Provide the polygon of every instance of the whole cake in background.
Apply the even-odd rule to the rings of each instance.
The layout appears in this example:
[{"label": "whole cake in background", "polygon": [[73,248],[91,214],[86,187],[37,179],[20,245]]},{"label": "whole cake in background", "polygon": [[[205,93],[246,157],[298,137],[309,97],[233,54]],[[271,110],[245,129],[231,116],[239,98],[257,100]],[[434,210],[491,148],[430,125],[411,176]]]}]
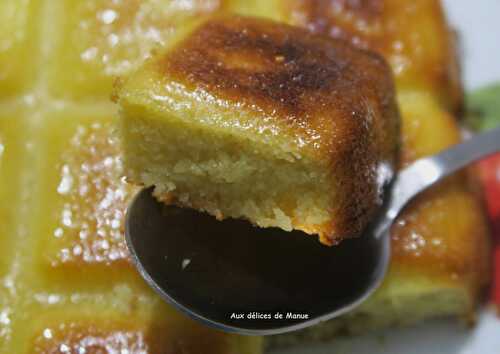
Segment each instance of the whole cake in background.
[{"label": "whole cake in background", "polygon": [[[193,322],[166,305],[144,285],[129,261],[123,238],[123,216],[127,203],[136,190],[121,179],[121,164],[113,134],[116,112],[109,100],[114,77],[124,75],[144,61],[153,48],[165,45],[187,19],[202,13],[227,10],[249,15],[259,15],[308,28],[313,31],[349,40],[356,45],[374,50],[386,58],[393,71],[402,118],[402,165],[460,141],[457,115],[463,99],[453,36],[447,24],[439,2],[434,0],[410,1],[393,0],[365,1],[263,1],[88,0],[10,0],[0,2],[0,225],[0,352],[15,353],[115,350],[156,353],[260,353],[260,338],[240,337],[215,331]],[[467,176],[463,173],[453,177],[418,198],[399,219],[392,232],[393,257],[388,277],[376,294],[354,312],[343,317],[300,332],[265,338],[273,346],[334,338],[340,332],[361,332],[375,327],[413,323],[429,317],[450,315],[471,319],[488,276],[488,233],[481,205]]]}]

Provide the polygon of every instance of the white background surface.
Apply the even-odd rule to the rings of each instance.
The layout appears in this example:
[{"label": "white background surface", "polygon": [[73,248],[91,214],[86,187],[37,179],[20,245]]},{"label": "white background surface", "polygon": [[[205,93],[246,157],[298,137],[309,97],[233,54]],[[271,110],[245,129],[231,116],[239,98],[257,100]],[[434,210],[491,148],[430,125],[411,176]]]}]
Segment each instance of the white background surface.
[{"label": "white background surface", "polygon": [[[500,319],[496,317],[492,308],[484,308],[477,326],[472,329],[468,329],[451,320],[429,321],[413,328],[387,330],[360,337],[338,339],[328,344],[277,352],[272,354],[411,354],[500,354]],[[500,0],[443,0],[448,17],[453,26],[459,31],[461,39],[463,68],[466,88],[475,88],[496,80],[500,80]]]},{"label": "white background surface", "polygon": [[[462,45],[462,59],[465,83],[468,88],[475,88],[495,80],[500,80],[500,0],[443,0],[448,17],[453,26],[459,31]],[[500,354],[500,349],[494,354]]]}]

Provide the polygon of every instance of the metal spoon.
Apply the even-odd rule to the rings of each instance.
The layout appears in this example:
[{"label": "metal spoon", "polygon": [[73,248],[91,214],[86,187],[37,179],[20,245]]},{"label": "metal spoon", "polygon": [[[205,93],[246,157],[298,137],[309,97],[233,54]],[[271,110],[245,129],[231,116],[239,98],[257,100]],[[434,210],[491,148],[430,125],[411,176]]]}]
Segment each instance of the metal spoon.
[{"label": "metal spoon", "polygon": [[147,283],[165,300],[190,316],[210,326],[226,331],[254,335],[268,335],[298,330],[338,316],[352,310],[376,290],[384,278],[390,258],[390,227],[408,201],[433,184],[474,161],[500,150],[500,128],[480,135],[431,157],[422,158],[400,172],[386,194],[386,201],[379,215],[361,237],[344,241],[336,247],[324,247],[315,238],[299,232],[287,232],[274,228],[259,229],[242,220],[218,221],[213,217],[192,210],[165,206],[151,197],[151,189],[144,189],[135,198],[128,210],[126,224],[126,240],[136,266]]}]

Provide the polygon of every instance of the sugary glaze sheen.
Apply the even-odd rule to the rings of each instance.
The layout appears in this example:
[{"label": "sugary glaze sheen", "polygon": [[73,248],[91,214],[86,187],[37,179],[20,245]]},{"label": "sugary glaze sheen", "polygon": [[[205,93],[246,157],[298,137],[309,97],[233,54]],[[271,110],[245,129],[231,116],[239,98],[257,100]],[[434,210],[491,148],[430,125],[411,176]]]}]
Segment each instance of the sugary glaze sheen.
[{"label": "sugary glaze sheen", "polygon": [[83,353],[87,354],[110,353],[155,353],[168,354],[191,353],[217,354],[231,351],[231,343],[228,337],[223,335],[217,336],[210,335],[209,331],[202,327],[187,323],[178,328],[169,323],[158,323],[148,327],[148,323],[130,319],[106,318],[93,319],[83,316],[72,319],[70,318],[65,321],[49,323],[45,323],[38,331],[33,341],[33,353]]},{"label": "sugary glaze sheen", "polygon": [[[449,178],[417,198],[402,214],[397,220],[392,230],[392,250],[394,262],[400,266],[416,270],[427,268],[429,272],[434,272],[445,278],[460,281],[466,280],[476,285],[470,291],[475,294],[489,280],[488,249],[488,229],[480,199],[475,195],[478,188],[465,172]],[[432,96],[425,94],[406,93],[400,95],[399,100],[402,112],[402,153],[401,160],[402,166],[406,166],[416,159],[433,154],[449,146],[460,142],[461,136],[453,116],[442,110],[437,102],[432,100]],[[458,234],[455,229],[462,230]]]},{"label": "sugary glaze sheen", "polygon": [[[107,108],[84,114],[65,106],[62,114],[59,110],[43,112],[44,126],[37,131],[37,136],[32,144],[41,148],[33,152],[40,173],[35,190],[35,197],[30,200],[32,217],[29,226],[35,236],[26,241],[31,245],[23,250],[0,285],[0,338],[20,352],[49,353],[81,352],[90,353],[122,352],[143,353],[243,353],[252,354],[261,352],[258,339],[237,337],[207,328],[187,318],[163,303],[146,286],[130,263],[124,240],[123,220],[126,204],[136,189],[121,179],[120,154],[113,135],[114,122]],[[11,139],[5,139],[5,134],[0,134],[2,143],[12,149]],[[26,319],[36,313],[35,320],[26,325]],[[7,130],[10,136],[18,124]],[[44,166],[54,166],[50,171]]]},{"label": "sugary glaze sheen", "polygon": [[[108,99],[114,77],[129,72],[149,56],[151,50],[155,47],[165,45],[184,21],[193,16],[216,10],[222,7],[221,0],[106,0],[78,1],[64,0],[58,1],[54,7],[55,20],[67,29],[58,35],[54,47],[56,54],[49,65],[50,78],[49,89],[53,95],[65,99],[88,100],[103,100]],[[61,72],[61,67],[69,69]]]},{"label": "sugary glaze sheen", "polygon": [[374,50],[386,58],[393,70],[398,88],[420,88],[434,93],[451,110],[459,109],[462,103],[462,92],[456,44],[454,35],[446,22],[440,2],[436,0],[423,0],[414,2],[395,0],[300,0],[291,2],[282,0],[283,16],[291,23],[303,26],[317,33],[321,33],[337,38],[345,39],[362,48]]},{"label": "sugary glaze sheen", "polygon": [[[460,314],[469,324],[474,322],[477,306],[490,279],[490,243],[488,226],[481,199],[477,195],[478,187],[466,172],[449,178],[417,197],[397,219],[391,230],[391,260],[387,277],[378,291],[358,308],[346,316],[334,321],[329,321],[298,333],[296,337],[284,335],[271,338],[271,343],[276,346],[289,345],[298,341],[327,340],[339,332],[357,334],[373,328],[411,324],[430,317]],[[418,158],[434,154],[460,141],[460,131],[453,116],[444,110],[438,100],[427,92],[403,91],[398,94],[398,101],[401,108],[402,126],[402,149],[401,164],[405,166]]]},{"label": "sugary glaze sheen", "polygon": [[128,203],[137,190],[122,179],[120,174],[121,168],[118,146],[111,135],[112,129],[110,121],[96,121],[78,125],[68,140],[68,145],[62,153],[61,158],[56,167],[59,171],[57,190],[62,205],[57,222],[54,227],[52,240],[43,246],[46,249],[54,249],[56,254],[45,254],[52,267],[59,267],[66,263],[78,267],[84,264],[102,263],[107,264],[128,261],[129,255],[123,240],[125,211]]},{"label": "sugary glaze sheen", "polygon": [[[204,21],[171,49],[156,56],[140,70],[147,73],[153,66],[152,80],[158,80],[156,84],[143,89],[134,87],[136,75],[118,84],[116,94],[118,102],[125,102],[136,95],[148,95],[155,105],[169,107],[169,93],[158,87],[183,87],[183,92],[201,105],[230,107],[237,112],[246,111],[251,113],[250,120],[224,119],[215,123],[222,127],[233,126],[235,130],[248,129],[257,136],[269,134],[288,139],[294,144],[298,155],[310,156],[331,173],[337,197],[331,203],[332,217],[320,226],[310,225],[299,219],[293,224],[294,228],[319,234],[322,242],[332,244],[343,238],[358,236],[381,202],[382,187],[389,181],[396,164],[399,130],[399,118],[390,69],[380,57],[373,53],[357,49],[343,41],[312,35],[305,30],[262,19],[243,17],[216,16]],[[189,204],[179,201],[175,191],[159,198],[212,212],[197,199]],[[184,114],[175,110],[175,105],[167,115]],[[135,152],[125,149],[126,161],[132,159],[126,154]],[[132,177],[127,173],[133,182],[145,183]],[[218,217],[225,216],[223,211],[217,213]]]},{"label": "sugary glaze sheen", "polygon": [[192,90],[201,89],[219,99],[228,100],[241,109],[254,110],[262,114],[259,119],[279,122],[278,127],[283,124],[304,142],[320,152],[334,155],[337,151],[348,150],[350,145],[345,142],[355,140],[360,144],[366,144],[359,136],[367,136],[369,130],[376,129],[375,137],[369,136],[382,151],[382,159],[393,163],[397,128],[397,109],[393,100],[394,92],[390,70],[381,57],[369,52],[357,50],[346,43],[309,35],[306,31],[265,20],[240,17],[217,17],[202,25],[176,48],[157,59],[160,72],[169,81],[177,81]]}]

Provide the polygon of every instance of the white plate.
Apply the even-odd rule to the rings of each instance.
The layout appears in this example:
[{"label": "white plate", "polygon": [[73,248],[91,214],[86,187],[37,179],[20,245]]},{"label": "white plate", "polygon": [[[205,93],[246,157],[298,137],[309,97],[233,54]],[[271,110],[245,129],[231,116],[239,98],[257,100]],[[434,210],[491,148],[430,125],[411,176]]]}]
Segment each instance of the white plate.
[{"label": "white plate", "polygon": [[[484,308],[481,313],[479,322],[475,328],[468,329],[452,320],[428,321],[416,327],[401,329],[392,329],[378,332],[363,336],[338,339],[329,343],[284,351],[272,352],[275,354],[408,354],[500,354],[500,320],[494,313],[493,308]],[[475,88],[496,80],[500,80],[500,0],[444,0],[449,20],[460,33],[462,49],[462,58],[465,82],[467,88]]]}]

